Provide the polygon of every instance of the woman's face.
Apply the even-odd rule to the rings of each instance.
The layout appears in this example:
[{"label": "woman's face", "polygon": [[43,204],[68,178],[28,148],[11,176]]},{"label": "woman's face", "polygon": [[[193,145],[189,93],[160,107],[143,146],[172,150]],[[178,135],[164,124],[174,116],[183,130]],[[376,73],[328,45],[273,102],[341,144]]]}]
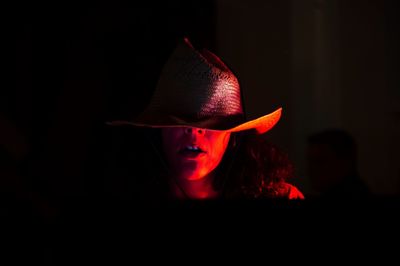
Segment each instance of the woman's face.
[{"label": "woman's face", "polygon": [[167,161],[178,178],[183,178],[187,180],[198,180],[206,176],[217,167],[221,160],[227,147],[231,133],[220,131],[213,131],[204,129],[187,127],[171,127],[162,129],[163,150],[166,156]]}]

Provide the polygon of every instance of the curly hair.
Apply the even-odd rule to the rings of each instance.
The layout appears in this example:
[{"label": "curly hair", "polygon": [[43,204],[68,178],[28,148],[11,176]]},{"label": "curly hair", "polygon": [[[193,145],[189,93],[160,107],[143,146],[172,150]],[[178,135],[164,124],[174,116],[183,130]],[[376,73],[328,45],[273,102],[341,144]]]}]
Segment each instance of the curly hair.
[{"label": "curly hair", "polygon": [[231,169],[228,169],[225,161],[221,163],[225,173],[220,174],[226,175],[225,194],[230,198],[238,197],[253,198],[274,198],[283,196],[284,182],[293,177],[294,169],[293,165],[290,161],[287,154],[282,152],[277,146],[269,142],[265,136],[261,135],[251,135],[247,133],[237,133],[241,135],[233,135],[231,147],[227,149],[226,159],[231,161]]}]

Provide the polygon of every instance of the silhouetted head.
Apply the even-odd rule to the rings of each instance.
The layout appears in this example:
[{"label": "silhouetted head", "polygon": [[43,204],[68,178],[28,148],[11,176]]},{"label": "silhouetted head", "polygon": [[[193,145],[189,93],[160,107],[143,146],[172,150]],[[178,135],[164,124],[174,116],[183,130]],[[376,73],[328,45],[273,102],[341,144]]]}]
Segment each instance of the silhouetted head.
[{"label": "silhouetted head", "polygon": [[310,179],[314,188],[318,191],[323,192],[345,181],[346,178],[349,178],[357,175],[357,148],[355,140],[350,134],[343,130],[339,129],[328,129],[309,136],[308,141],[308,163]]}]

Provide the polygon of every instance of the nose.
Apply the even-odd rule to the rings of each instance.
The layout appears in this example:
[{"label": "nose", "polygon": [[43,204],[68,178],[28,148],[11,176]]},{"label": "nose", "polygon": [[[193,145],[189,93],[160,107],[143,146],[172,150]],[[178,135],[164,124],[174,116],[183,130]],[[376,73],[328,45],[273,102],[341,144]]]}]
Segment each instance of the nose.
[{"label": "nose", "polygon": [[187,127],[184,129],[186,134],[193,134],[200,135],[204,135],[205,131],[204,129],[198,128]]}]

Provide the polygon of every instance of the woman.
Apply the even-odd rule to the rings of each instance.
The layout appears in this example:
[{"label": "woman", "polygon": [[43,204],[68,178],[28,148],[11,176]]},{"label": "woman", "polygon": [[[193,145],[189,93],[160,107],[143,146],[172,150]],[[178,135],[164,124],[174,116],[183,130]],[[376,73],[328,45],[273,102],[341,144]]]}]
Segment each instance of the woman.
[{"label": "woman", "polygon": [[[150,190],[138,189],[142,193],[152,197],[187,199],[203,199],[256,197],[303,198],[302,193],[295,187],[284,181],[292,175],[292,166],[284,155],[262,137],[253,133],[263,134],[272,128],[281,117],[281,108],[271,113],[253,120],[246,120],[243,108],[240,88],[238,80],[225,64],[215,55],[207,50],[200,52],[193,47],[188,39],[184,39],[176,48],[164,67],[150,104],[140,116],[131,121],[112,121],[110,125],[119,126],[127,125],[145,129],[143,134],[149,141],[151,148],[142,150],[136,158],[140,166],[147,165],[148,176],[142,184]],[[157,159],[151,158],[153,151],[157,154]]]}]

